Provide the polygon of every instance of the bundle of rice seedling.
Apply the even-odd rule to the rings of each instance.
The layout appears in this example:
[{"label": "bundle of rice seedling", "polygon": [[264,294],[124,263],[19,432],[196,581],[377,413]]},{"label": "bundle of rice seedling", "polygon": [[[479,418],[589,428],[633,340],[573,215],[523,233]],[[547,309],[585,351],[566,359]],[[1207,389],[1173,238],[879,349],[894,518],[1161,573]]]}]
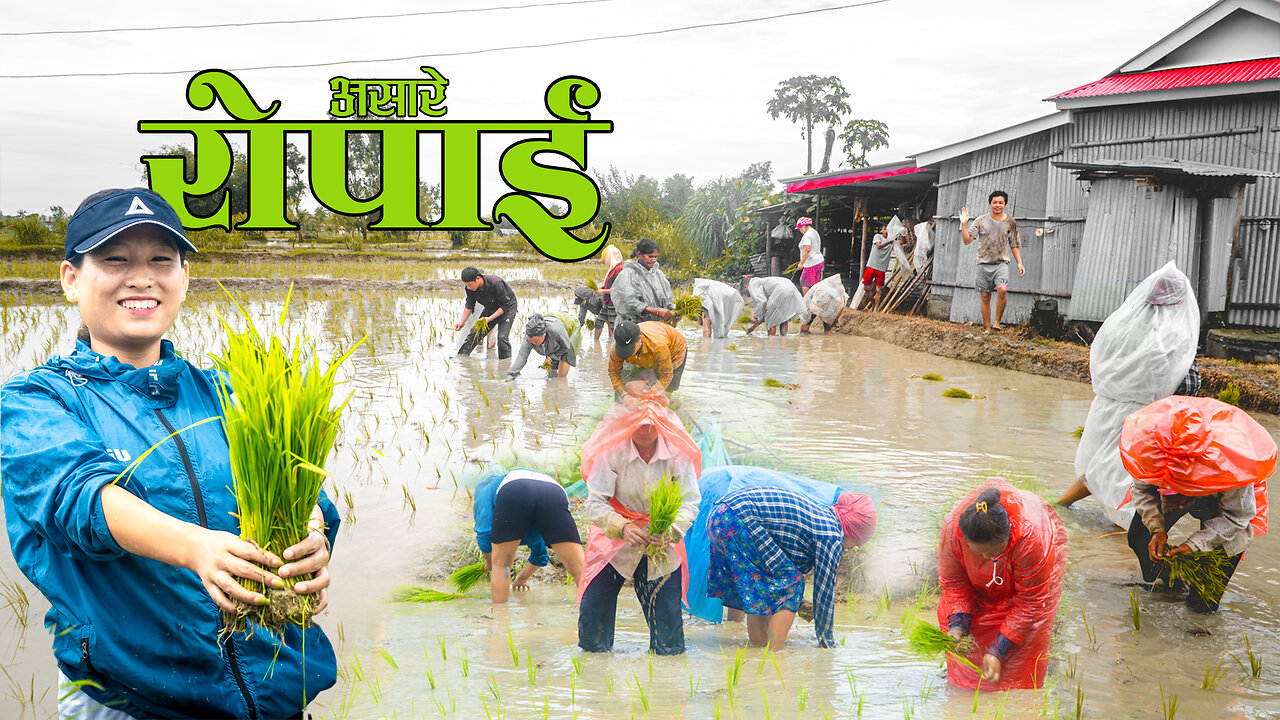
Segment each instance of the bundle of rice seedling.
[{"label": "bundle of rice seedling", "polygon": [[490,328],[487,318],[483,316],[476,320],[471,330],[471,336],[475,343],[480,343],[489,332]]},{"label": "bundle of rice seedling", "polygon": [[941,381],[945,379],[943,377],[935,373],[930,373],[922,376],[922,379],[932,381]]},{"label": "bundle of rice seedling", "polygon": [[763,378],[763,386],[767,387],[789,389],[793,390],[799,388],[799,383],[784,383],[769,377]]},{"label": "bundle of rice seedling", "polygon": [[584,284],[590,289],[594,292],[599,290],[599,286],[594,279],[587,279]]},{"label": "bundle of rice seedling", "polygon": [[584,325],[587,330],[594,330],[596,324],[594,318],[589,317],[585,319]]},{"label": "bundle of rice seedling", "polygon": [[674,299],[675,307],[675,313],[681,317],[691,319],[697,318],[700,314],[702,310],[702,299],[698,296],[689,293],[676,295]]},{"label": "bundle of rice seedling", "polygon": [[960,388],[952,387],[943,392],[944,397],[967,399],[972,399],[974,396],[968,392]]},{"label": "bundle of rice seedling", "polygon": [[484,568],[484,562],[480,561],[463,567],[455,571],[448,577],[447,582],[459,593],[465,594],[481,581],[488,577],[489,573]]},{"label": "bundle of rice seedling", "polygon": [[[229,339],[224,355],[212,359],[223,374],[218,389],[222,410],[222,420],[229,445],[233,488],[242,538],[278,556],[308,536],[310,516],[318,501],[326,473],[324,466],[334,444],[341,415],[350,397],[333,405],[337,369],[363,341],[357,343],[343,355],[334,359],[323,372],[312,342],[301,336],[293,338],[291,352],[277,336],[266,340],[258,332],[247,309],[236,300],[246,328],[239,332],[224,318],[220,318]],[[269,628],[279,628],[288,622],[305,628],[311,623],[314,595],[297,595],[291,588],[311,576],[285,578],[286,589],[269,588],[257,581],[237,578],[244,587],[267,596],[269,606],[240,605],[224,619],[227,632],[243,631],[249,622]]]},{"label": "bundle of rice seedling", "polygon": [[[679,484],[669,474],[651,489],[649,497],[650,506],[648,535],[660,535],[669,531],[676,519],[684,498],[684,493]],[[645,551],[656,556],[665,552],[656,550],[650,545]]]},{"label": "bundle of rice seedling", "polygon": [[955,650],[957,644],[957,640],[928,622],[916,622],[910,632],[908,638],[909,647],[914,652],[921,655],[931,656]]},{"label": "bundle of rice seedling", "polygon": [[392,593],[391,599],[397,602],[432,603],[452,600],[465,597],[461,594],[454,594],[416,586],[401,586]]},{"label": "bundle of rice seedling", "polygon": [[1219,401],[1235,406],[1239,405],[1241,394],[1241,390],[1239,386],[1233,383],[1219,393],[1218,398]]},{"label": "bundle of rice seedling", "polygon": [[1219,600],[1225,592],[1231,567],[1230,558],[1221,548],[1205,552],[1193,552],[1166,556],[1165,560],[1170,566],[1169,583],[1173,583],[1178,579],[1182,579],[1204,599],[1211,601]]}]

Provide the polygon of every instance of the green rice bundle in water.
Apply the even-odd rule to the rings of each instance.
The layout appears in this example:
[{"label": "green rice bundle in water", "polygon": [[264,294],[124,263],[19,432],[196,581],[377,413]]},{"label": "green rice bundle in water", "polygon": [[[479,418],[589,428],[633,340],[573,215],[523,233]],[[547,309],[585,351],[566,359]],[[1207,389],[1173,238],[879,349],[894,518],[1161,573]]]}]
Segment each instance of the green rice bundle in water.
[{"label": "green rice bundle in water", "polygon": [[974,395],[960,388],[952,387],[943,392],[942,396],[951,398],[972,399]]},{"label": "green rice bundle in water", "polygon": [[1231,566],[1229,556],[1221,548],[1206,552],[1194,552],[1166,556],[1165,560],[1170,566],[1169,584],[1181,578],[1204,599],[1213,602],[1219,601],[1225,592]]},{"label": "green rice bundle in water", "polygon": [[[228,439],[233,486],[242,538],[278,556],[307,537],[310,516],[318,501],[326,473],[324,467],[338,433],[338,422],[348,400],[333,405],[337,369],[361,343],[357,344],[322,371],[312,343],[304,337],[294,337],[291,352],[277,336],[265,341],[255,328],[248,310],[236,301],[247,328],[237,332],[225,318],[220,318],[228,336],[227,350],[213,360],[228,382],[219,384],[223,426]],[[286,588],[268,588],[259,582],[237,577],[242,586],[266,596],[270,602],[266,607],[239,604],[236,611],[224,614],[226,632],[244,631],[250,623],[277,630],[287,623],[309,627],[316,596],[295,594],[292,587],[312,576],[285,577]]]},{"label": "green rice bundle in water", "polygon": [[489,332],[490,328],[487,318],[482,316],[475,321],[471,331],[471,336],[476,343],[480,343]]},{"label": "green rice bundle in water", "polygon": [[391,599],[397,602],[426,603],[432,603],[453,600],[463,597],[463,595],[444,592],[416,586],[401,586],[392,593]]},{"label": "green rice bundle in water", "polygon": [[[660,535],[669,531],[676,519],[684,498],[684,492],[678,482],[668,475],[652,488],[649,497],[650,506],[649,511],[649,535]],[[645,553],[657,556],[664,553],[648,545]]]},{"label": "green rice bundle in water", "polygon": [[461,568],[452,573],[447,580],[457,593],[465,594],[490,574],[484,570],[484,562],[480,561]]}]

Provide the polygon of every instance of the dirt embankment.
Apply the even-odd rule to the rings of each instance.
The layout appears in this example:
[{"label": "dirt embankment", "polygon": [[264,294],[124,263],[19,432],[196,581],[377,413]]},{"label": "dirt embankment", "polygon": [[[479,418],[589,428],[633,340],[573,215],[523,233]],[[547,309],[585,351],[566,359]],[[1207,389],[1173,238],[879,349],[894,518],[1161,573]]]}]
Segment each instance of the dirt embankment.
[{"label": "dirt embankment", "polygon": [[[1024,372],[1082,382],[1090,382],[1089,347],[1049,340],[1032,335],[1025,328],[1010,328],[986,336],[978,326],[952,323],[925,318],[846,311],[838,331],[884,341],[900,346],[941,356]],[[1202,379],[1201,395],[1214,397],[1233,384],[1240,389],[1239,406],[1247,410],[1280,414],[1280,364],[1254,364],[1200,357],[1198,362]]]}]

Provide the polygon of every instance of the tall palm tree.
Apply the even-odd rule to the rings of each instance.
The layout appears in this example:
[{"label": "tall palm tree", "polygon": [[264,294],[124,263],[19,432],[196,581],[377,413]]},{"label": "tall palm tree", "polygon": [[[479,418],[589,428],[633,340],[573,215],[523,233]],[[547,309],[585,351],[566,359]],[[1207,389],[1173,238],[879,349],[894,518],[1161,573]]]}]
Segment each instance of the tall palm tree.
[{"label": "tall palm tree", "polygon": [[851,112],[848,103],[849,94],[844,88],[839,78],[835,76],[804,75],[793,77],[779,83],[774,96],[768,103],[767,110],[772,118],[784,117],[792,122],[805,124],[802,133],[807,142],[806,173],[812,173],[812,134],[815,125],[825,123],[832,127],[839,124],[843,115]]}]

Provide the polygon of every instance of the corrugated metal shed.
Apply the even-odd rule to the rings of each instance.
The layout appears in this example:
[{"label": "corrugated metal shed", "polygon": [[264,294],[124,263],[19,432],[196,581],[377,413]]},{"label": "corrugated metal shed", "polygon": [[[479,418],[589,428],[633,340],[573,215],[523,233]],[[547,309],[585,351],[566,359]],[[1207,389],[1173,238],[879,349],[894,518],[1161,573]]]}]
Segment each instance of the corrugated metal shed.
[{"label": "corrugated metal shed", "polygon": [[1143,175],[1147,174],[1170,178],[1181,176],[1191,176],[1221,178],[1280,178],[1280,172],[1228,166],[1169,158],[1149,157],[1138,160],[1112,160],[1106,159],[1090,162],[1055,162],[1056,166],[1078,172],[1082,180],[1110,176]]},{"label": "corrugated metal shed", "polygon": [[1057,100],[1185,88],[1253,82],[1263,80],[1280,79],[1280,58],[1264,58],[1258,59],[1193,67],[1111,75],[1079,87],[1050,96],[1047,100]]}]

